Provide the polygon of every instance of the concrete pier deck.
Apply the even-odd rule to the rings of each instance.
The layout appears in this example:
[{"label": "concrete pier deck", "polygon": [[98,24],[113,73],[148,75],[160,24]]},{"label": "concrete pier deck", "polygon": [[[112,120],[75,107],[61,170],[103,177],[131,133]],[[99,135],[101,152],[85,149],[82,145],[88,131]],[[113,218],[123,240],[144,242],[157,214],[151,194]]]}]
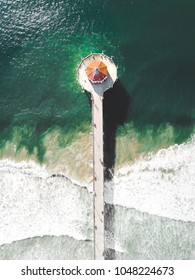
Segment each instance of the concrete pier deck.
[{"label": "concrete pier deck", "polygon": [[[97,94],[102,96],[105,91],[112,87],[117,78],[117,68],[112,59],[104,54],[91,54],[82,60],[82,61],[78,67],[77,72],[77,77],[78,81],[82,87],[84,89],[89,92],[93,94]],[[101,83],[95,84],[90,81],[87,76],[85,70],[88,65],[94,60],[98,60],[97,61],[101,60],[107,67],[108,72],[108,76],[106,80]]]},{"label": "concrete pier deck", "polygon": [[92,114],[93,136],[93,187],[94,195],[93,199],[94,211],[94,259],[100,260],[104,259],[104,246],[105,248],[104,239],[104,178],[103,147],[103,109],[103,95],[101,96],[94,94],[92,98]]},{"label": "concrete pier deck", "polygon": [[[99,260],[103,260],[104,258],[105,245],[104,222],[104,169],[103,142],[103,95],[105,91],[112,87],[117,78],[117,68],[113,62],[111,58],[110,58],[104,54],[91,54],[82,60],[77,70],[77,78],[82,88],[91,93],[92,105],[92,117],[93,139],[93,188],[94,194],[93,198],[94,216],[94,259]],[[90,63],[95,60],[101,61],[107,66],[107,70],[108,74],[106,79],[100,83],[94,83],[88,79],[87,75],[85,70]]]}]

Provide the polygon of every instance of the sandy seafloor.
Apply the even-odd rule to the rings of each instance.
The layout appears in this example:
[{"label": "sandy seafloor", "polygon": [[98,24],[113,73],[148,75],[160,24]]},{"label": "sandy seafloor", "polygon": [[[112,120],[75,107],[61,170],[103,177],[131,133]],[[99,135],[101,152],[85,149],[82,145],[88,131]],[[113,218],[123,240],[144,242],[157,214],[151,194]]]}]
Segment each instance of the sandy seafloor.
[{"label": "sandy seafloor", "polygon": [[195,37],[193,27],[195,6],[194,1],[159,0],[113,1],[110,6],[110,0],[102,1],[46,1],[5,1],[0,2],[0,178],[0,259],[93,259],[92,168],[92,160],[91,109],[89,99],[81,90],[76,80],[76,68],[82,57],[92,52],[104,52],[112,57],[118,67],[119,80],[114,89],[106,93],[104,111],[105,129],[105,154],[107,167],[112,169],[112,177],[105,185],[106,214],[108,219],[106,227],[106,249],[112,258],[119,259],[195,259],[195,141],[194,130],[195,106],[194,57]]}]

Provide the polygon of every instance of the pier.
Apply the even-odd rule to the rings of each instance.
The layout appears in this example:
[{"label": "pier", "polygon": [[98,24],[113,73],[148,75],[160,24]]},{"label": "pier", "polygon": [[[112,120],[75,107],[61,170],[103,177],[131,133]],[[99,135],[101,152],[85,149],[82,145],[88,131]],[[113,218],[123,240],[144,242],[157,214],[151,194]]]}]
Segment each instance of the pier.
[{"label": "pier", "polygon": [[104,166],[103,143],[103,95],[108,89],[113,87],[113,85],[117,78],[117,68],[112,59],[104,54],[91,54],[83,59],[78,67],[77,72],[77,77],[78,81],[83,89],[91,93],[92,107],[92,119],[93,141],[93,197],[94,229],[94,259],[100,260],[104,259],[105,244],[104,223]]}]

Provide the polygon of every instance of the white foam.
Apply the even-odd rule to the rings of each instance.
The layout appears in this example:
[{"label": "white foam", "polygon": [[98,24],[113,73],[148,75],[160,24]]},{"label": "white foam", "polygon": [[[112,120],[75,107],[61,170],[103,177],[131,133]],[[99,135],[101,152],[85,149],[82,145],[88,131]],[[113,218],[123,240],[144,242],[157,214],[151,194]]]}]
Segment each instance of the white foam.
[{"label": "white foam", "polygon": [[195,222],[195,136],[192,140],[185,144],[172,146],[167,149],[161,150],[154,155],[150,155],[133,163],[123,167],[118,170],[115,175],[113,181],[106,184],[105,195],[106,202],[116,204],[130,208],[134,208],[140,211],[174,219]]},{"label": "white foam", "polygon": [[79,240],[82,240],[91,238],[92,219],[91,215],[92,199],[88,197],[92,195],[86,189],[75,185],[68,179],[56,177],[52,178],[45,168],[38,165],[32,162],[28,162],[16,163],[12,161],[4,160],[0,162],[0,222],[1,226],[0,237],[0,244],[9,243],[13,241],[36,236],[51,235],[59,236],[60,235],[67,235]]},{"label": "white foam", "polygon": [[[45,167],[37,164],[32,161],[18,163],[8,160],[2,160],[0,163],[0,222],[1,226],[0,237],[0,244],[9,243],[14,241],[36,236],[53,235],[57,236],[62,235],[67,235],[79,240],[92,239],[93,220],[92,215],[92,200],[91,185],[85,188],[66,178],[52,177]],[[182,221],[195,221],[195,136],[192,140],[185,144],[172,146],[165,150],[161,150],[157,153],[136,161],[132,164],[127,165],[116,171],[113,181],[106,184],[105,191],[105,199],[107,203],[133,208],[143,212]]]}]

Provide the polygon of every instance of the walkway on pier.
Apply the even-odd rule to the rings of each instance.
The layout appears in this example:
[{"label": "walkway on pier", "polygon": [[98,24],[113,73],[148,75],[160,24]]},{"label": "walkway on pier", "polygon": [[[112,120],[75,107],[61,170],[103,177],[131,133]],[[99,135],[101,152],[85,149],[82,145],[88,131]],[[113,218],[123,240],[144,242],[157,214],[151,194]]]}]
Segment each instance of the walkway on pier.
[{"label": "walkway on pier", "polygon": [[[83,59],[79,66],[77,70],[77,78],[82,88],[91,93],[92,105],[92,117],[93,139],[93,188],[94,194],[93,198],[94,216],[94,259],[99,260],[103,260],[104,258],[105,245],[104,222],[104,179],[103,146],[103,95],[105,91],[112,87],[117,78],[117,68],[113,62],[111,58],[103,54],[92,54],[87,57]],[[107,78],[100,83],[94,83],[89,80],[85,70],[92,61],[102,61],[106,65],[108,74],[107,73]]]}]

